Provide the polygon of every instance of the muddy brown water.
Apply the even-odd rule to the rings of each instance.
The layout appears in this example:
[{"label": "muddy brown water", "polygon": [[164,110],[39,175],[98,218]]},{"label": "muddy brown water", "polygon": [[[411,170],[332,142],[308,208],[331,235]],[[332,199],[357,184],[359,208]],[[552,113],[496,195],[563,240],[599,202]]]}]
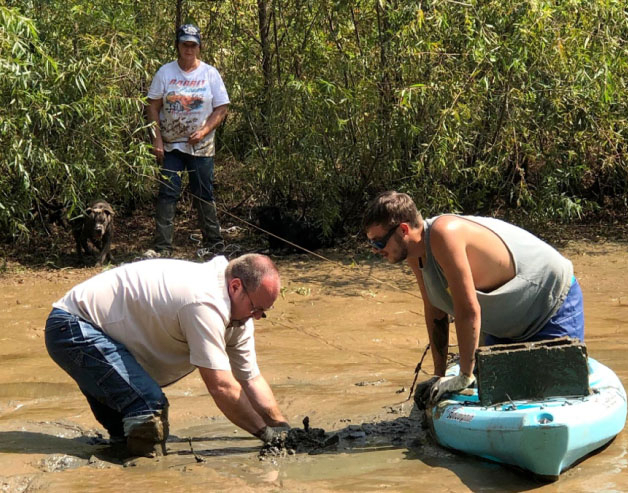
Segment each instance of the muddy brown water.
[{"label": "muddy brown water", "polygon": [[[297,256],[278,260],[285,288],[268,318],[257,323],[257,346],[260,365],[290,423],[299,427],[307,415],[312,426],[343,433],[344,438],[337,448],[315,455],[300,454],[259,460],[260,442],[228,422],[209,397],[197,372],[165,390],[171,404],[171,437],[168,443],[169,455],[157,460],[139,459],[123,464],[106,454],[96,438],[102,431],[74,383],[50,360],[44,348],[43,327],[52,302],[77,283],[99,272],[95,269],[71,269],[56,271],[15,270],[0,277],[0,491],[61,491],[65,492],[154,491],[302,491],[545,491],[549,492],[628,491],[628,435],[623,431],[607,448],[564,473],[556,483],[543,484],[502,466],[441,449],[429,439],[411,402],[405,402],[416,364],[427,342],[421,303],[410,270],[373,259],[354,262],[339,257],[342,265]],[[572,259],[585,296],[586,338],[589,354],[613,369],[627,386],[628,382],[628,254],[626,244],[571,242],[562,251]],[[429,356],[424,369],[432,370]]]}]

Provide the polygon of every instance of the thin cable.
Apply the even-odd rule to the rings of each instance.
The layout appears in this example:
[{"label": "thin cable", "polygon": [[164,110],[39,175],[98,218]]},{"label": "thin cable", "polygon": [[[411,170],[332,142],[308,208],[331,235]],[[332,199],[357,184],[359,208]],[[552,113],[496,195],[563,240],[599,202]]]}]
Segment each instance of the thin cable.
[{"label": "thin cable", "polygon": [[421,370],[424,359],[425,358],[430,347],[430,346],[429,342],[426,346],[422,356],[420,360],[416,366],[414,372],[414,378],[410,389],[408,398],[406,401],[410,400],[413,394],[418,375]]},{"label": "thin cable", "polygon": [[[305,248],[282,237],[264,229],[259,226],[244,219],[228,211],[228,210],[214,202],[218,211],[250,227],[266,234],[307,253],[312,256],[340,267],[344,269],[351,269],[340,262],[332,260],[324,256]],[[418,299],[423,299],[416,292],[407,290],[388,282],[377,278],[371,274],[367,274],[367,277],[381,284],[389,287],[401,292],[405,293]],[[146,177],[160,184],[164,183],[156,177],[137,172],[130,164],[125,163],[137,176]],[[206,204],[212,203],[199,197],[193,197],[197,200]]]}]

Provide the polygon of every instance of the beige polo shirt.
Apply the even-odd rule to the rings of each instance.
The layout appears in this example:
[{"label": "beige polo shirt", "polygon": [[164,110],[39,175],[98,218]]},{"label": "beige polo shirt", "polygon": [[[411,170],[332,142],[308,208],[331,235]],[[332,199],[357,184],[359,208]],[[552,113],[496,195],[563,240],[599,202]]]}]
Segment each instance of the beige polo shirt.
[{"label": "beige polo shirt", "polygon": [[231,370],[237,379],[248,380],[259,375],[254,344],[254,325],[251,319],[238,328],[229,326],[231,305],[224,274],[228,261],[222,256],[203,264],[173,259],[160,259],[146,260],[124,265],[102,273],[76,286],[52,306],[78,316],[100,328],[113,339],[123,344],[158,384],[164,386],[181,378],[198,366],[218,370]]}]

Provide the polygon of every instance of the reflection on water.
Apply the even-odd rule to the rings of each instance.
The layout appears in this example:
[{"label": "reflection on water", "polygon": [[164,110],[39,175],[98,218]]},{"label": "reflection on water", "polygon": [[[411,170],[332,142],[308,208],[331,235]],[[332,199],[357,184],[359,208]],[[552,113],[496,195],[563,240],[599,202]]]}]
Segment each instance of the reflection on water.
[{"label": "reflection on water", "polygon": [[14,383],[0,383],[0,398],[5,399],[28,399],[41,398],[65,395],[76,391],[76,386],[72,384],[68,383],[29,382],[18,382]]},{"label": "reflection on water", "polygon": [[[506,467],[442,449],[431,441],[410,401],[404,403],[416,364],[427,341],[420,300],[410,271],[378,262],[346,269],[316,261],[286,259],[279,263],[286,291],[271,315],[256,326],[259,364],[291,423],[296,426],[308,415],[313,425],[329,432],[346,432],[336,448],[317,454],[258,459],[260,441],[227,422],[208,396],[197,373],[166,389],[171,405],[171,437],[168,443],[169,455],[157,460],[141,459],[125,463],[112,456],[98,434],[104,434],[74,383],[51,362],[45,352],[42,329],[51,302],[90,273],[83,270],[63,271],[63,276],[20,273],[21,283],[7,275],[0,281],[5,295],[0,301],[0,449],[0,491],[123,491],[275,491],[546,491],[551,492],[628,491],[628,439],[623,432],[605,449],[563,474],[557,483],[540,484]],[[570,246],[565,253],[572,259],[585,296],[586,337],[589,354],[614,370],[626,385],[628,381],[628,286],[628,260],[624,245],[605,244],[603,248],[585,242]],[[407,289],[407,293],[369,279],[369,273]],[[423,369],[431,371],[429,357]],[[28,307],[15,301],[28,299]]]}]

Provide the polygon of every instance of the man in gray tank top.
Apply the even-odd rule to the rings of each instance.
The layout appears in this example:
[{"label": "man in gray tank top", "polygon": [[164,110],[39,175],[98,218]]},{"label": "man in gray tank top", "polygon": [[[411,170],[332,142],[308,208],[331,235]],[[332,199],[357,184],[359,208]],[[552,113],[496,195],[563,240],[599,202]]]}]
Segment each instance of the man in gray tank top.
[{"label": "man in gray tank top", "polygon": [[[425,317],[436,375],[417,390],[417,396],[436,402],[446,393],[460,390],[473,383],[474,357],[481,331],[485,336],[486,345],[548,339],[566,336],[584,340],[584,322],[581,290],[573,274],[573,265],[551,246],[523,229],[494,218],[447,214],[424,220],[410,197],[406,194],[390,191],[381,194],[369,204],[364,216],[363,225],[371,248],[393,264],[406,260],[416,277],[423,300]],[[454,317],[460,355],[460,376],[445,377],[449,335],[449,316]]]}]

